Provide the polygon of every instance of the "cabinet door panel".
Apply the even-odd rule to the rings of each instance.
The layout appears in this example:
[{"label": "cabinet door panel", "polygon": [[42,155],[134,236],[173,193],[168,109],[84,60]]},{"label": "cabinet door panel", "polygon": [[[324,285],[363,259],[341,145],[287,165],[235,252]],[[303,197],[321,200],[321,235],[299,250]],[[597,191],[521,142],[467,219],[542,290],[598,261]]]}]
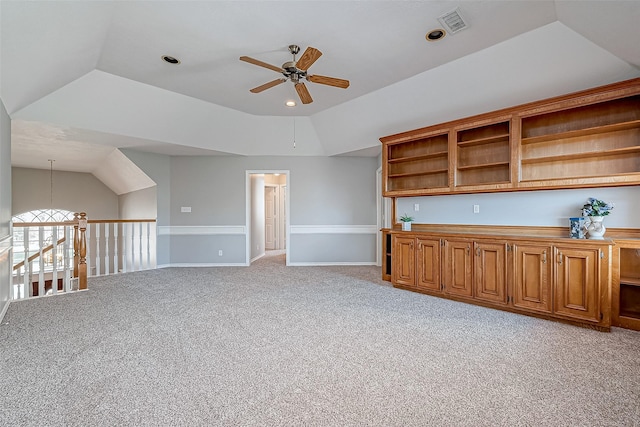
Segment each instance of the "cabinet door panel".
[{"label": "cabinet door panel", "polygon": [[393,256],[392,261],[393,265],[392,272],[392,282],[395,284],[414,287],[415,285],[415,237],[409,237],[399,236],[393,235]]},{"label": "cabinet door panel", "polygon": [[556,277],[555,290],[554,313],[586,320],[599,321],[599,276],[600,272],[599,259],[599,249],[586,249],[582,250],[563,247],[556,247]]},{"label": "cabinet door panel", "polygon": [[552,268],[551,258],[552,254],[551,246],[525,245],[516,245],[514,249],[514,268],[515,274],[513,302],[514,306],[543,312],[551,312],[551,303],[550,292]]},{"label": "cabinet door panel", "polygon": [[504,244],[492,243],[475,243],[475,259],[473,263],[474,267],[474,295],[477,299],[506,304],[506,252]]},{"label": "cabinet door panel", "polygon": [[471,245],[471,241],[446,241],[445,246],[445,292],[451,294],[463,296],[472,296],[472,268]]},{"label": "cabinet door panel", "polygon": [[441,286],[440,275],[440,239],[427,239],[417,238],[417,287],[422,289],[433,290],[440,290]]}]

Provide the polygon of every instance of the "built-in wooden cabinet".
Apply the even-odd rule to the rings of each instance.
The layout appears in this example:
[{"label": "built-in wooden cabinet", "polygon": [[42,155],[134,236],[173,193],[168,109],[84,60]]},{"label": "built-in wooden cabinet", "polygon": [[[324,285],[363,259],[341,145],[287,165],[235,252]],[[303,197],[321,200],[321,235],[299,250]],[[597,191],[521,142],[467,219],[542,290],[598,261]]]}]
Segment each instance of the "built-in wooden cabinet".
[{"label": "built-in wooden cabinet", "polygon": [[416,287],[416,280],[415,261],[416,255],[415,251],[416,239],[414,236],[401,236],[395,235],[392,239],[393,252],[392,265],[392,283],[412,288]]},{"label": "built-in wooden cabinet", "polygon": [[518,308],[526,310],[532,310],[536,312],[547,313],[551,313],[551,291],[552,277],[553,255],[552,246],[548,244],[525,244],[515,243],[513,249],[513,305]]},{"label": "built-in wooden cabinet", "polygon": [[618,240],[615,250],[618,269],[613,278],[612,295],[612,325],[640,331],[640,240],[629,240]]},{"label": "built-in wooden cabinet", "polygon": [[392,264],[393,265],[391,281],[395,283],[411,289],[439,291],[441,287],[440,274],[441,269],[440,264],[440,249],[441,241],[438,239],[432,239],[410,235],[408,236],[395,236],[392,240],[393,252],[394,254]]},{"label": "built-in wooden cabinet", "polygon": [[473,296],[473,276],[472,251],[473,241],[466,239],[444,239],[444,278],[443,289],[445,293],[458,296],[469,297]]},{"label": "built-in wooden cabinet", "polygon": [[508,244],[496,242],[474,242],[474,255],[473,268],[474,297],[479,300],[500,304],[507,304],[507,263],[506,256]]},{"label": "built-in wooden cabinet", "polygon": [[383,157],[384,195],[388,197],[561,188],[576,188],[640,184],[640,78],[532,103],[380,138],[383,145]]},{"label": "built-in wooden cabinet", "polygon": [[600,309],[600,297],[601,269],[600,258],[602,251],[597,248],[577,248],[573,246],[555,246],[556,273],[555,280],[555,289],[553,309],[554,314],[573,319],[599,322],[604,315]]},{"label": "built-in wooden cabinet", "polygon": [[416,287],[419,289],[437,291],[441,289],[441,265],[440,256],[441,252],[440,248],[442,240],[422,237],[416,237],[417,246],[416,257]]},{"label": "built-in wooden cabinet", "polygon": [[381,262],[382,266],[382,280],[391,281],[392,263],[392,243],[391,234],[385,229],[381,230],[382,238],[382,258]]},{"label": "built-in wooden cabinet", "polygon": [[[613,242],[524,236],[499,236],[390,231],[394,249],[392,283],[396,287],[546,318],[562,320],[606,330],[611,327],[611,257]],[[624,300],[622,307],[640,322],[640,287],[635,285],[632,298]],[[626,272],[625,281],[640,284],[640,272],[633,278]],[[639,258],[628,263],[631,270]]]}]

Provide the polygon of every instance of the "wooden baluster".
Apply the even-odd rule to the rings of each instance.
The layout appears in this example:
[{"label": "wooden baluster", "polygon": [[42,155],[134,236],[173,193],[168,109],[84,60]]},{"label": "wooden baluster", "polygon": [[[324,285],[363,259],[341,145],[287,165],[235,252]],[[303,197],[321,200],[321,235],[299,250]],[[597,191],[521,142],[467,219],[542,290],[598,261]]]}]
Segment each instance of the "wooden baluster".
[{"label": "wooden baluster", "polygon": [[78,222],[78,226],[80,231],[79,246],[79,290],[83,290],[87,289],[87,272],[86,257],[87,251],[86,236],[87,222],[86,213],[82,212],[80,214],[80,218]]},{"label": "wooden baluster", "polygon": [[58,226],[52,226],[52,246],[51,250],[52,260],[52,294],[55,295],[58,293],[58,264],[57,260],[58,250]]},{"label": "wooden baluster", "polygon": [[105,250],[104,259],[105,259],[104,274],[109,276],[111,269],[110,270],[111,261],[111,254],[109,249],[110,247],[110,234],[111,223],[106,222],[104,225]]},{"label": "wooden baluster", "polygon": [[45,277],[44,273],[45,267],[45,262],[43,250],[44,246],[44,227],[40,226],[38,229],[38,234],[39,238],[38,242],[39,248],[39,255],[37,259],[39,268],[38,277],[38,296],[43,296],[46,294],[45,287]]},{"label": "wooden baluster", "polygon": [[64,279],[64,291],[68,292],[72,290],[70,272],[71,267],[70,266],[69,252],[70,232],[70,226],[64,226],[64,241],[63,245]]},{"label": "wooden baluster", "polygon": [[115,223],[117,224],[113,224],[113,273],[117,273],[120,264],[118,258],[120,255],[120,251],[118,251],[118,247],[120,244],[119,238],[121,233],[118,233],[118,228],[120,228],[120,224]]},{"label": "wooden baluster", "polygon": [[80,213],[74,213],[74,219],[75,225],[74,223],[73,242],[73,254],[74,259],[73,272],[73,278],[79,278],[79,249],[80,243],[79,228],[78,224],[80,216]]},{"label": "wooden baluster", "polygon": [[95,261],[95,269],[94,276],[101,276],[101,266],[102,262],[101,257],[101,252],[100,248],[101,244],[101,231],[100,231],[102,224],[100,223],[94,223],[95,239],[95,256],[91,256]]}]

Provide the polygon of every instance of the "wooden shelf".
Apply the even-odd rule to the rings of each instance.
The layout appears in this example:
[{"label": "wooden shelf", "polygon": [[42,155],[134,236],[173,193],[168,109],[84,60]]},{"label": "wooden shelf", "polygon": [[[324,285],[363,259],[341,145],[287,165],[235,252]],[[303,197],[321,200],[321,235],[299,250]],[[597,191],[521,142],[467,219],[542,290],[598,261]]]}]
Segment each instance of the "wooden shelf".
[{"label": "wooden shelf", "polygon": [[622,285],[635,286],[639,286],[640,288],[640,278],[633,278],[625,277],[621,277],[620,280],[620,284]]},{"label": "wooden shelf", "polygon": [[528,158],[520,160],[522,164],[547,163],[552,162],[572,160],[580,159],[595,158],[609,156],[622,155],[630,153],[640,153],[640,146],[632,146],[634,147],[629,147],[600,151],[585,152],[542,157]]},{"label": "wooden shelf", "polygon": [[381,138],[383,145],[383,175],[386,197],[424,196],[434,194],[450,194],[623,186],[640,185],[640,77],[626,81],[456,120]]},{"label": "wooden shelf", "polygon": [[448,151],[438,151],[440,152],[429,153],[421,155],[403,157],[399,158],[389,159],[388,163],[392,164],[393,163],[397,163],[415,161],[439,157],[445,157],[448,155]]},{"label": "wooden shelf", "polygon": [[492,162],[494,163],[489,163],[473,165],[460,165],[456,168],[461,171],[466,170],[477,169],[490,168],[500,166],[509,166],[509,162]]},{"label": "wooden shelf", "polygon": [[481,138],[465,141],[458,141],[457,143],[458,147],[467,147],[479,145],[489,144],[499,142],[509,142],[509,133],[502,134],[483,138]]},{"label": "wooden shelf", "polygon": [[428,175],[443,173],[447,173],[449,169],[438,169],[434,170],[425,171],[406,173],[394,174],[387,176],[390,178],[397,178],[413,176]]},{"label": "wooden shelf", "polygon": [[561,132],[538,136],[532,137],[525,137],[521,138],[521,144],[524,145],[540,143],[557,140],[598,134],[607,133],[631,129],[637,128],[640,129],[640,120],[631,121],[607,125],[575,130]]}]

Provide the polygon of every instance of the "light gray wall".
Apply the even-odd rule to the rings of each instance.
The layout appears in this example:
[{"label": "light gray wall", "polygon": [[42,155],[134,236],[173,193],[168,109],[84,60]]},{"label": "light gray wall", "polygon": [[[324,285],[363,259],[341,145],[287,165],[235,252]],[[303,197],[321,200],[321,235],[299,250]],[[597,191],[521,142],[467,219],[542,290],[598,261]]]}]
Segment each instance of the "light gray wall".
[{"label": "light gray wall", "polygon": [[163,227],[170,226],[171,212],[171,188],[170,157],[165,155],[141,152],[128,149],[119,149],[156,183],[156,208],[157,230],[158,234],[157,239],[157,266],[169,265],[171,262],[171,236],[163,233]]},{"label": "light gray wall", "polygon": [[118,196],[119,204],[119,219],[156,219],[157,215],[157,186],[153,186],[148,188],[123,194]]},{"label": "light gray wall", "polygon": [[118,219],[119,215],[118,202],[118,196],[92,174],[75,172],[53,171],[53,206],[51,206],[51,199],[50,170],[22,168],[14,167],[12,171],[12,215],[18,214],[37,209],[46,209],[50,208],[67,210],[73,212],[86,212],[89,219]]},{"label": "light gray wall", "polygon": [[[569,226],[568,218],[581,216],[581,209],[590,196],[615,204],[615,208],[605,221],[605,226],[625,228],[640,228],[640,186],[616,187],[585,189],[530,191],[503,193],[494,193],[404,198],[398,199],[396,215],[408,214],[414,217],[417,223],[440,224],[518,225],[543,226]],[[481,208],[478,214],[473,214],[473,207],[476,203]],[[414,211],[414,204],[419,204],[419,211]]]},{"label": "light gray wall", "polygon": [[11,184],[11,123],[1,98],[0,101],[0,322],[8,308],[11,290],[12,250],[11,221],[11,195],[12,191]]},{"label": "light gray wall", "polygon": [[[246,170],[290,170],[290,222],[291,226],[348,226],[359,225],[376,226],[376,158],[352,157],[233,157],[227,156],[193,157],[171,157],[171,227],[206,226],[244,226],[246,221]],[[291,238],[291,262],[312,263],[316,261],[324,263],[367,262],[375,263],[375,233],[364,239],[363,235],[345,233],[341,234],[330,233],[331,244],[317,240],[323,233],[315,234],[299,234]],[[231,235],[208,234],[195,237],[172,235],[171,245],[172,253],[184,257],[195,251],[194,247],[210,247],[215,255],[222,248],[225,257],[207,262],[240,263],[245,262],[246,242]],[[192,213],[180,213],[181,206],[191,206]],[[334,249],[336,244],[349,249],[349,254]],[[227,258],[227,254],[238,254],[238,258]],[[196,244],[196,240],[207,241],[206,245]],[[171,263],[178,262],[172,257]]]}]

